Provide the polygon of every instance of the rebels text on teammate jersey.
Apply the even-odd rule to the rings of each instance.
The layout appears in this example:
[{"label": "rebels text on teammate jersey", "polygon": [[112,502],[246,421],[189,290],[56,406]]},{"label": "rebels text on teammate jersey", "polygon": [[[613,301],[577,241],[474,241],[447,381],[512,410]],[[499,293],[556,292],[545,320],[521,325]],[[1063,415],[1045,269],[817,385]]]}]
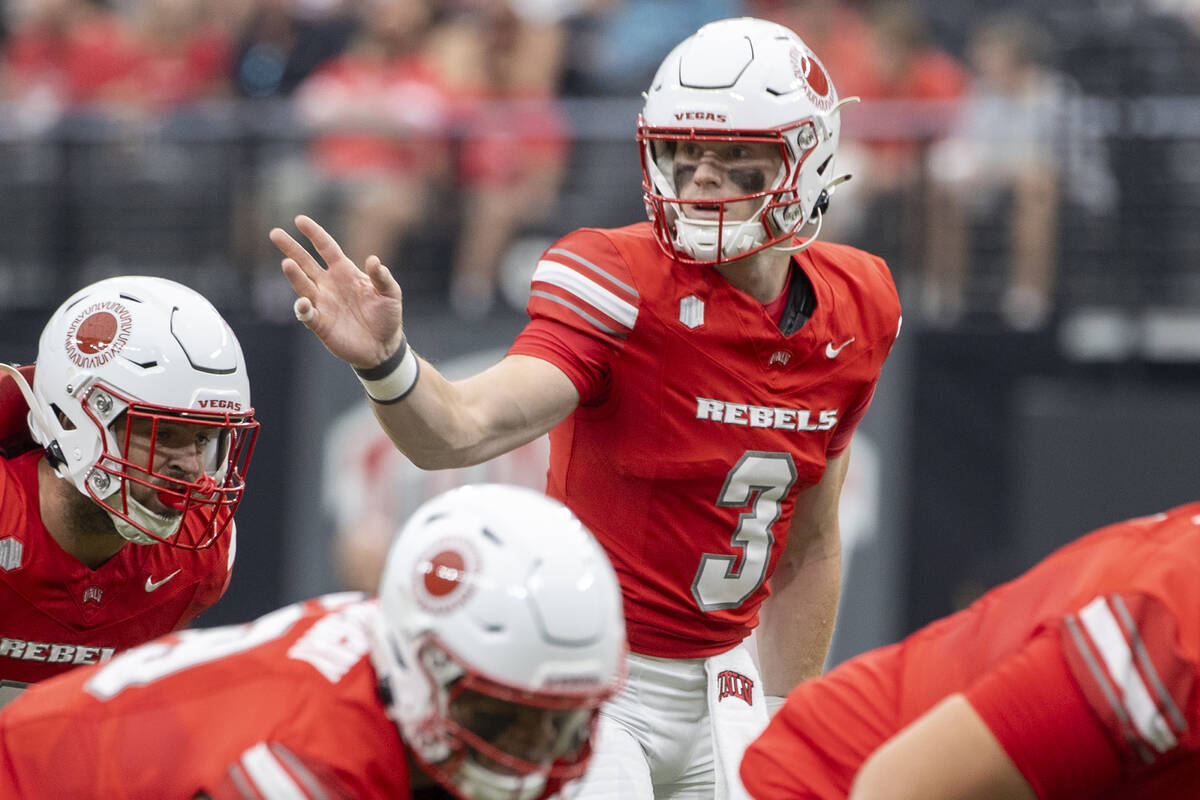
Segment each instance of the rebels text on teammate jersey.
[{"label": "rebels text on teammate jersey", "polygon": [[817,242],[792,259],[792,279],[811,282],[816,308],[800,330],[785,334],[763,306],[710,268],[684,265],[662,254],[648,222],[614,230],[575,230],[546,251],[533,274],[528,324],[509,353],[534,356],[558,365],[581,393],[579,409],[551,432],[552,450],[548,492],[569,505],[602,542],[622,581],[631,650],[648,655],[681,658],[709,656],[729,649],[750,634],[768,589],[766,583],[785,544],[797,492],[820,481],[828,458],[842,453],[867,406],[899,327],[900,308],[891,276],[882,260],[848,246]]},{"label": "rebels text on teammate jersey", "polygon": [[411,793],[404,746],[378,695],[377,677],[369,659],[369,632],[379,608],[359,595],[339,595],[285,607],[245,625],[182,632],[129,651],[106,664],[85,668],[32,688],[0,713],[0,798],[122,797],[131,799],[190,798],[201,792],[215,800],[251,798],[405,798]]},{"label": "rebels text on teammate jersey", "polygon": [[[10,459],[0,458],[0,679],[34,683],[79,665],[105,661],[117,652],[183,627],[220,598],[228,585],[236,551],[236,529],[205,550],[187,550],[166,546],[126,546],[94,571],[64,551],[47,531],[40,517],[37,462],[44,456],[38,449]],[[196,516],[185,519],[184,525],[205,526],[207,517]]]}]

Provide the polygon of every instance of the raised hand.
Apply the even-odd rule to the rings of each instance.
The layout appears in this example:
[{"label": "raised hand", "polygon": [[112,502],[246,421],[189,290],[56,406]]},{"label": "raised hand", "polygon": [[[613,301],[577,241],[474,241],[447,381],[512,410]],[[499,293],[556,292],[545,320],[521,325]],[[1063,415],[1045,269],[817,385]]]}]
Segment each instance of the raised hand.
[{"label": "raised hand", "polygon": [[308,238],[326,266],[322,265],[288,233],[278,227],[270,230],[269,237],[285,256],[281,263],[282,271],[298,296],[293,307],[297,318],[316,335],[333,355],[360,369],[367,369],[382,363],[399,348],[402,338],[402,289],[376,255],[369,256],[362,269],[346,256],[335,239],[311,218],[301,214],[294,219],[298,230]]}]

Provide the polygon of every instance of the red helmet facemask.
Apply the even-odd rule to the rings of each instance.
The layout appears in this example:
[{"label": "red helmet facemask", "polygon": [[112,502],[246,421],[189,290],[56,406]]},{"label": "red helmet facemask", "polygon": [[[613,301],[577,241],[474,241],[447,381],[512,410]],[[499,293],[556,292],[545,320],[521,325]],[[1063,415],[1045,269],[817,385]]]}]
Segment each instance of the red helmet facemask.
[{"label": "red helmet facemask", "polygon": [[450,655],[433,636],[423,647],[421,659],[432,680],[437,681],[436,674],[444,674],[452,661],[451,672],[461,674],[445,689],[444,712],[429,720],[426,734],[450,743],[450,755],[436,764],[427,764],[414,754],[421,766],[458,797],[469,800],[486,788],[489,797],[507,791],[512,800],[551,797],[569,782],[583,776],[592,753],[591,743],[598,720],[597,710],[617,689],[612,685],[558,693],[542,691],[532,692],[491,680]]},{"label": "red helmet facemask", "polygon": [[[206,413],[141,404],[104,385],[94,385],[80,398],[85,415],[101,430],[106,446],[85,482],[89,496],[112,516],[122,535],[140,544],[159,542],[190,551],[209,547],[232,525],[232,516],[245,491],[245,476],[260,426],[251,410],[235,413]],[[124,413],[105,430],[94,409],[114,402],[126,406]]]},{"label": "red helmet facemask", "polygon": [[[688,128],[652,128],[639,119],[637,138],[640,146],[644,198],[657,241],[666,254],[685,264],[715,265],[742,258],[768,248],[789,245],[803,224],[797,184],[801,170],[817,141],[797,128],[812,128],[808,120],[776,130],[748,133]],[[778,164],[769,175],[755,169],[758,184],[730,175],[742,193],[717,198],[681,199],[685,180],[678,174],[675,154],[679,148],[693,144],[720,147],[740,143],[749,145],[774,144],[778,155]],[[731,205],[745,202],[754,203],[754,209],[745,219],[731,220],[728,210]],[[715,206],[717,217],[691,218],[689,208]],[[808,149],[794,156],[788,136],[813,143]]]}]

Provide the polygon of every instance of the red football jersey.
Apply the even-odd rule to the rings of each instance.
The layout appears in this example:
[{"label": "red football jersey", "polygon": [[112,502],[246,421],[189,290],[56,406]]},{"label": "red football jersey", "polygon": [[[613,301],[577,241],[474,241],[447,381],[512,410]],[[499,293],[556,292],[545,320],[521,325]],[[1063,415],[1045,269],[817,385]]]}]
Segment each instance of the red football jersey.
[{"label": "red football jersey", "polygon": [[386,716],[369,656],[370,626],[379,610],[357,594],[327,596],[280,609],[245,625],[181,632],[129,651],[106,664],[84,668],[31,688],[0,713],[0,798],[190,798],[202,791],[213,798],[386,798],[410,796],[407,756],[395,724]]},{"label": "red football jersey", "polygon": [[[219,599],[228,585],[236,549],[236,531],[230,523],[230,532],[204,551],[189,551],[160,544],[144,546],[128,544],[95,571],[89,568],[64,551],[45,528],[40,519],[37,468],[43,452],[35,450],[11,459],[0,459],[0,678],[33,683],[80,665],[108,660],[113,654],[182,627]],[[199,518],[190,518],[185,524],[203,525]]]},{"label": "red football jersey", "polygon": [[793,270],[802,270],[813,286],[816,304],[809,321],[787,337],[759,302],[733,287],[714,269],[682,265],[662,253],[647,222],[620,229],[575,231],[548,249],[534,272],[528,311],[532,320],[509,351],[550,360],[572,379],[582,395],[579,409],[552,431],[548,493],[568,504],[600,540],[617,570],[624,594],[629,643],[633,651],[660,657],[702,657],[727,650],[746,637],[757,622],[757,609],[769,591],[766,583],[785,544],[797,493],[821,480],[828,457],[842,452],[871,395],[899,328],[900,307],[891,277],[883,261],[851,247],[819,242],[793,258]]},{"label": "red football jersey", "polygon": [[897,644],[867,653],[795,689],[761,738],[748,749],[742,768],[743,782],[755,798],[844,798],[862,762],[881,744],[953,692],[965,695],[1040,797],[1145,800],[1194,796],[1200,781],[1200,699],[1196,690],[1200,668],[1200,511],[1199,503],[1104,528],[1054,553],[1024,575],[988,593],[968,609],[934,623]]}]

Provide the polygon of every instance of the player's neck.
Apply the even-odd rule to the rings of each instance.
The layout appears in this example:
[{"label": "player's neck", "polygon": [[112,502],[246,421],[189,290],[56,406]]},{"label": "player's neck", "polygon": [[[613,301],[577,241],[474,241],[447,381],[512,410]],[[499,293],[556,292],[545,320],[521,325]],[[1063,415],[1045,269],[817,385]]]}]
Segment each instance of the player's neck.
[{"label": "player's neck", "polygon": [[58,476],[44,457],[38,464],[39,509],[43,525],[63,550],[91,569],[97,569],[123,548],[127,541],[117,534],[111,520],[105,511],[89,499],[83,497],[72,484]]},{"label": "player's neck", "polygon": [[760,303],[766,304],[777,298],[783,290],[790,269],[791,253],[768,248],[749,256],[714,267],[731,285],[752,297]]}]

